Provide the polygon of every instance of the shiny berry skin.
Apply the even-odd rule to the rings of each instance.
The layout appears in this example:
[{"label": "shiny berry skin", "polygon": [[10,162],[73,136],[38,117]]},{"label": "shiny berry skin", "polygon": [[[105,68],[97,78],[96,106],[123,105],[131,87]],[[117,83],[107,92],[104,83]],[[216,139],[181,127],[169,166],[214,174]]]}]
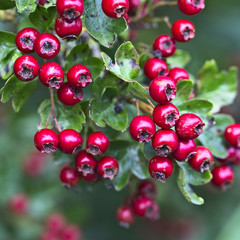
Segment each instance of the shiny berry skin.
[{"label": "shiny berry skin", "polygon": [[116,217],[121,227],[122,226],[128,228],[133,222],[134,224],[135,218],[134,213],[132,209],[130,209],[132,208],[126,205],[121,205],[123,206],[119,206],[116,213]]},{"label": "shiny berry skin", "polygon": [[187,161],[190,156],[195,152],[196,146],[196,142],[195,144],[194,140],[185,140],[179,139],[178,141],[178,145],[176,149],[172,152],[172,156],[178,161]]},{"label": "shiny berry skin", "polygon": [[147,60],[144,66],[144,72],[147,77],[152,80],[153,79],[160,76],[167,76],[168,74],[168,67],[165,61],[156,58],[152,58]]},{"label": "shiny berry skin", "polygon": [[130,135],[131,135],[133,139],[139,142],[149,142],[154,135],[156,131],[156,127],[153,121],[149,116],[145,115],[140,115],[135,117],[134,117],[131,122],[129,128]]},{"label": "shiny berry skin", "polygon": [[184,19],[180,19],[180,20],[175,21],[172,26],[172,35],[175,40],[181,42],[185,42],[189,41],[194,38],[195,34],[195,27],[192,22]]},{"label": "shiny berry skin", "polygon": [[91,72],[90,71],[86,66],[79,64],[77,64],[70,68],[67,74],[67,77],[69,84],[75,88],[83,88],[87,86],[90,82],[92,82],[91,76]]},{"label": "shiny berry skin", "polygon": [[129,7],[129,1],[127,0],[102,0],[102,9],[103,11],[108,17],[113,18],[120,18],[127,14]]},{"label": "shiny berry skin", "polygon": [[82,23],[80,18],[77,19],[71,22],[67,22],[64,18],[60,17],[58,17],[55,22],[55,30],[58,36],[64,39],[70,40],[75,39],[79,36],[82,30]]},{"label": "shiny berry skin", "polygon": [[139,195],[134,198],[132,202],[132,206],[134,213],[138,216],[153,220],[155,220],[159,218],[159,209],[158,204],[151,199],[146,196],[142,195]]},{"label": "shiny berry skin", "polygon": [[205,125],[200,118],[196,115],[191,113],[187,113],[182,115],[181,115],[175,126],[175,130],[179,138],[183,139],[184,140],[189,140],[197,138],[203,131],[203,128]]},{"label": "shiny berry skin", "polygon": [[234,179],[234,173],[231,167],[230,167],[226,165],[216,166],[212,171],[212,177],[213,175],[211,182],[216,186],[222,189],[222,190],[226,190],[227,188],[231,187],[232,184]]},{"label": "shiny berry skin", "polygon": [[25,215],[27,212],[29,208],[29,201],[28,197],[24,194],[23,193],[19,193],[15,195],[9,200],[9,205],[10,209],[14,214],[21,215]]},{"label": "shiny berry skin", "polygon": [[57,234],[64,228],[66,223],[65,222],[64,216],[62,214],[58,213],[54,213],[52,214],[47,218],[46,223],[46,228],[50,231],[56,234]]},{"label": "shiny berry skin", "polygon": [[69,154],[74,154],[77,150],[82,144],[82,138],[80,134],[76,131],[72,129],[66,129],[62,131],[61,131],[58,136],[59,138],[59,143],[58,148],[63,152]]},{"label": "shiny berry skin", "polygon": [[73,21],[81,16],[84,10],[84,4],[83,0],[57,0],[56,3],[56,8],[60,16],[67,20],[68,22],[72,22]]},{"label": "shiny berry skin", "polygon": [[149,88],[149,93],[152,99],[160,104],[166,104],[168,103],[175,98],[176,93],[177,89],[176,84],[171,78],[164,76],[160,77],[158,77],[151,81]]},{"label": "shiny berry skin", "polygon": [[14,73],[15,74],[17,78],[23,81],[30,81],[34,79],[37,75],[39,70],[39,65],[36,59],[30,55],[23,55],[16,59],[16,60],[13,67]]},{"label": "shiny berry skin", "polygon": [[139,183],[138,187],[137,195],[142,195],[146,196],[151,199],[155,199],[157,195],[157,189],[155,185],[152,181],[146,180]]},{"label": "shiny berry skin", "polygon": [[154,156],[150,161],[149,164],[149,171],[150,175],[154,178],[155,181],[160,181],[164,183],[168,177],[170,177],[173,171],[173,164],[171,159],[167,157]]},{"label": "shiny berry skin", "polygon": [[160,36],[156,38],[153,44],[153,49],[156,50],[160,51],[162,55],[162,57],[167,57],[171,56],[175,53],[176,47],[175,41],[168,35],[160,35]]},{"label": "shiny berry skin", "polygon": [[197,14],[202,11],[205,7],[205,0],[178,0],[178,6],[181,12],[182,12],[187,15],[193,15]]},{"label": "shiny berry skin", "polygon": [[16,45],[19,50],[25,53],[35,52],[34,51],[34,47],[33,49],[34,43],[39,34],[39,32],[34,28],[25,28],[23,29],[17,33],[15,40]]},{"label": "shiny berry skin", "polygon": [[86,144],[87,152],[95,156],[97,155],[101,155],[105,153],[108,150],[109,146],[109,140],[107,136],[103,133],[98,131],[99,132],[94,132],[89,135],[87,139]]},{"label": "shiny berry skin", "polygon": [[99,173],[95,171],[93,174],[87,174],[85,177],[82,173],[81,175],[84,180],[90,183],[95,183],[100,179],[100,175],[98,174]]},{"label": "shiny berry skin", "polygon": [[80,240],[82,237],[82,232],[80,228],[78,226],[74,225],[69,225],[65,227],[62,231],[60,235],[60,239],[63,240]]},{"label": "shiny berry skin", "polygon": [[184,80],[189,79],[189,77],[188,73],[185,69],[176,67],[174,68],[172,68],[169,72],[168,76],[174,80],[176,84],[177,83],[181,80],[186,79]]},{"label": "shiny berry skin", "polygon": [[83,176],[91,175],[94,174],[95,171],[97,166],[97,162],[96,158],[92,156],[92,155],[88,153],[84,150],[81,150],[77,155],[75,159],[75,165],[78,171],[82,173]]},{"label": "shiny berry skin", "polygon": [[225,129],[225,131],[224,136],[227,142],[233,146],[236,147],[240,147],[240,123],[235,123],[230,125]]},{"label": "shiny berry skin", "polygon": [[62,86],[64,79],[64,73],[60,65],[54,62],[46,62],[48,63],[44,63],[40,68],[39,73],[39,78],[43,85],[47,86],[47,87],[59,89],[60,87],[61,84]]},{"label": "shiny berry skin", "polygon": [[168,104],[160,105],[160,104],[155,107],[152,116],[153,116],[153,120],[157,125],[163,129],[169,129],[173,127],[176,123],[179,117],[179,112],[176,106],[170,103],[166,103]]},{"label": "shiny berry skin", "polygon": [[178,138],[176,133],[172,130],[171,129],[167,130],[166,130],[161,129],[157,131],[153,138],[152,142],[152,146],[158,156],[166,157],[173,151],[177,148],[178,142]]},{"label": "shiny berry skin", "polygon": [[65,167],[61,170],[60,175],[60,179],[65,187],[69,188],[75,186],[79,183],[80,179],[80,176],[78,172],[75,168],[71,167]]},{"label": "shiny berry skin", "polygon": [[104,178],[108,179],[113,180],[118,173],[119,169],[119,167],[118,163],[116,159],[110,156],[104,156],[98,161],[97,170],[100,175]]},{"label": "shiny berry skin", "polygon": [[83,97],[83,92],[81,88],[75,88],[71,87],[69,83],[65,82],[67,83],[63,83],[59,89],[58,88],[57,94],[59,101],[63,103],[65,105],[74,105],[81,101]]},{"label": "shiny berry skin", "polygon": [[197,146],[194,151],[194,153],[189,156],[188,162],[191,167],[197,171],[202,172],[203,172],[210,169],[209,168],[213,163],[213,157],[210,151],[205,147],[201,146]]},{"label": "shiny berry skin", "polygon": [[52,34],[48,33],[41,33],[37,38],[34,43],[34,49],[35,51],[41,58],[48,59],[54,58],[58,53],[60,49],[60,43],[57,37]]},{"label": "shiny berry skin", "polygon": [[48,153],[55,152],[57,147],[59,143],[59,141],[58,136],[56,132],[50,129],[45,128],[40,130],[35,134],[34,139],[34,143],[37,149],[43,153]]}]

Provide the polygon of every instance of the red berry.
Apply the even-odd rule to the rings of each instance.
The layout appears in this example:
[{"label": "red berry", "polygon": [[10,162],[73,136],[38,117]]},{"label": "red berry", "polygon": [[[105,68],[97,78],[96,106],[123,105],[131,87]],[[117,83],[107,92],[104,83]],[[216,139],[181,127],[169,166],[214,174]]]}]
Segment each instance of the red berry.
[{"label": "red berry", "polygon": [[240,147],[240,123],[234,123],[236,124],[232,124],[228,126],[225,130],[224,136],[225,136],[226,141],[230,144],[235,147]]},{"label": "red berry", "polygon": [[78,226],[74,225],[68,225],[68,226],[64,228],[60,236],[61,236],[61,240],[80,240],[82,237],[82,232],[80,228]]},{"label": "red berry", "polygon": [[92,133],[88,136],[86,144],[87,152],[95,156],[96,155],[101,155],[105,153],[108,150],[109,146],[109,140],[107,136],[103,133],[98,131],[99,132],[94,132]]},{"label": "red berry", "polygon": [[120,18],[127,14],[129,8],[129,4],[128,0],[102,0],[102,9],[105,14],[109,17],[114,18]]},{"label": "red berry", "polygon": [[64,80],[64,73],[60,65],[54,62],[47,62],[41,66],[39,73],[39,78],[43,85],[47,86],[48,87],[59,89],[62,84]]},{"label": "red berry", "polygon": [[65,105],[74,105],[81,101],[83,97],[83,92],[81,88],[74,88],[68,83],[63,83],[59,89],[58,88],[57,94],[59,101],[60,101]]},{"label": "red berry", "polygon": [[152,80],[153,79],[159,76],[167,76],[168,74],[168,67],[165,61],[156,58],[152,58],[147,60],[144,66],[144,72],[147,77]]},{"label": "red berry", "polygon": [[57,234],[62,231],[62,230],[65,226],[65,220],[63,215],[59,213],[54,213],[52,214],[47,218],[46,223],[46,227],[49,231],[50,232]]},{"label": "red berry", "polygon": [[29,208],[29,201],[28,197],[24,194],[22,193],[20,193],[15,195],[10,199],[9,204],[10,210],[14,213],[18,215],[22,215],[26,214]]},{"label": "red berry", "polygon": [[70,85],[76,88],[83,88],[87,86],[90,82],[92,82],[91,76],[91,72],[90,71],[86,66],[79,64],[77,64],[70,68],[67,74],[67,78]]},{"label": "red berry", "polygon": [[166,104],[168,103],[175,98],[176,93],[177,89],[176,84],[171,78],[164,76],[160,77],[158,77],[151,81],[149,88],[149,93],[153,100],[161,104]]},{"label": "red berry", "polygon": [[160,181],[164,183],[168,177],[170,177],[173,171],[173,164],[170,158],[166,157],[155,156],[150,160],[149,165],[149,171],[150,175],[154,178],[155,181]]},{"label": "red berry", "polygon": [[46,129],[42,129],[37,132],[34,137],[34,143],[37,149],[43,153],[48,153],[55,152],[59,142],[58,136],[56,132],[50,129],[44,128]]},{"label": "red berry", "polygon": [[219,158],[216,159],[222,163],[235,163],[236,155],[236,148],[232,146],[231,146],[227,148],[228,155],[224,158],[221,159]]},{"label": "red berry", "polygon": [[209,168],[213,163],[213,157],[210,151],[205,147],[201,146],[197,146],[194,151],[194,153],[189,156],[188,162],[191,167],[197,171],[202,172],[203,172],[210,169]]},{"label": "red berry", "polygon": [[175,21],[172,26],[172,35],[175,40],[181,42],[185,42],[190,41],[193,37],[194,39],[195,33],[195,27],[192,22],[184,19],[180,19],[180,20]]},{"label": "red berry", "polygon": [[41,234],[40,239],[41,240],[59,240],[58,236],[55,235],[57,234],[48,230],[46,232],[46,230]]},{"label": "red berry", "polygon": [[176,149],[172,152],[172,156],[178,161],[187,161],[190,156],[194,153],[196,146],[196,142],[195,144],[194,140],[185,140],[179,139],[178,141],[178,145]]},{"label": "red berry", "polygon": [[14,73],[18,79],[22,80],[23,81],[30,81],[34,79],[37,75],[39,70],[39,65],[36,59],[30,55],[23,55],[16,59],[16,60],[13,67]]},{"label": "red berry", "polygon": [[39,34],[39,32],[34,28],[25,28],[23,29],[17,33],[15,40],[16,45],[19,50],[25,53],[29,53],[34,51],[33,47],[34,45],[34,43]]},{"label": "red berry", "polygon": [[90,183],[96,183],[100,178],[99,174],[97,174],[99,173],[95,171],[93,174],[87,174],[85,177],[82,173],[81,175],[84,180]]},{"label": "red berry", "polygon": [[49,1],[47,0],[39,0],[38,4],[42,6],[43,6],[47,3],[49,3]]},{"label": "red berry", "polygon": [[61,131],[58,136],[59,138],[59,146],[58,146],[61,151],[68,154],[74,154],[79,147],[81,146],[82,142],[82,138],[80,134],[76,131],[72,129],[66,129],[62,131]]},{"label": "red berry", "polygon": [[203,131],[203,128],[205,124],[202,121],[197,115],[191,113],[187,113],[182,115],[181,115],[175,126],[175,130],[178,136],[179,137],[184,140],[189,140],[197,138]]},{"label": "red berry", "polygon": [[230,166],[224,165],[223,165],[215,167],[212,171],[212,180],[211,180],[214,185],[221,188],[223,190],[225,190],[231,186],[233,182],[234,178],[234,173]]},{"label": "red berry", "polygon": [[57,0],[56,3],[56,7],[58,12],[60,16],[64,18],[68,21],[71,22],[75,20],[73,19],[79,18],[82,14],[84,10],[84,4],[83,0]]},{"label": "red berry", "polygon": [[138,187],[137,195],[142,195],[146,196],[151,199],[155,199],[157,195],[157,189],[154,183],[148,180],[146,180],[139,183]]},{"label": "red berry", "polygon": [[160,51],[162,55],[162,57],[167,57],[171,56],[175,53],[176,47],[175,41],[168,35],[160,35],[160,36],[156,38],[153,44],[153,49],[156,50]]},{"label": "red berry", "polygon": [[135,10],[140,6],[141,2],[141,0],[129,0],[129,12],[131,10]]},{"label": "red berry", "polygon": [[205,0],[178,0],[178,6],[181,12],[182,11],[184,14],[189,15],[194,15],[202,11],[205,7]]},{"label": "red berry", "polygon": [[151,199],[146,196],[142,195],[138,195],[140,196],[137,196],[133,199],[132,204],[133,210],[135,214],[141,217],[144,217],[148,219],[155,220],[159,218],[159,209],[158,204]]},{"label": "red berry", "polygon": [[60,175],[60,179],[65,187],[69,188],[75,186],[79,183],[80,179],[80,176],[78,172],[75,168],[71,167],[65,167],[61,170]]},{"label": "red berry", "polygon": [[164,105],[160,105],[160,104],[155,107],[153,113],[153,120],[157,125],[163,129],[169,129],[175,125],[179,117],[179,112],[177,108],[177,107],[170,103]]},{"label": "red berry", "polygon": [[80,35],[80,34],[82,30],[82,23],[80,18],[77,19],[71,22],[66,21],[64,18],[60,17],[58,17],[55,22],[55,30],[58,36],[64,39],[70,40],[75,39],[77,39],[78,35]]},{"label": "red berry", "polygon": [[168,76],[174,80],[176,82],[174,83],[178,83],[181,80],[185,79],[189,79],[189,77],[188,73],[185,69],[176,67],[174,68],[172,68],[169,72]]},{"label": "red berry", "polygon": [[96,169],[97,163],[97,162],[96,158],[92,156],[92,155],[88,153],[84,150],[82,150],[82,151],[78,153],[75,159],[75,165],[78,171],[82,173],[83,176],[92,175],[94,174]]},{"label": "red berry", "polygon": [[156,131],[156,129],[155,125],[153,121],[149,116],[145,115],[141,115],[139,116],[135,116],[137,117],[133,118],[130,124],[129,129],[131,135],[133,139],[139,142],[149,142],[154,135]]},{"label": "red berry", "polygon": [[173,130],[163,130],[161,129],[157,131],[153,138],[152,142],[152,146],[158,156],[166,157],[173,151],[177,148],[178,142],[178,138],[176,134]]},{"label": "red berry", "polygon": [[123,205],[119,207],[118,208],[116,213],[116,217],[121,227],[122,226],[128,228],[135,220],[134,213],[132,209],[129,206]]},{"label": "red berry", "polygon": [[58,53],[60,49],[60,43],[57,37],[52,34],[48,33],[41,33],[37,38],[34,43],[34,49],[35,51],[41,58],[48,59],[54,58]]},{"label": "red berry", "polygon": [[119,169],[119,167],[118,163],[116,159],[110,156],[105,156],[98,161],[97,170],[100,175],[104,178],[109,178],[107,179],[113,180],[118,173]]}]

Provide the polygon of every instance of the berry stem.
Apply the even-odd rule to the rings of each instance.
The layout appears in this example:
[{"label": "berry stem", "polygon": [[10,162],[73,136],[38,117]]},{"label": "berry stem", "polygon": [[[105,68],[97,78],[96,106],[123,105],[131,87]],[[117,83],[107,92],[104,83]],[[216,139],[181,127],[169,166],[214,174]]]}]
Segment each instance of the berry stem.
[{"label": "berry stem", "polygon": [[154,109],[155,107],[155,105],[150,101],[152,100],[148,99],[147,100]]},{"label": "berry stem", "polygon": [[139,101],[136,100],[136,105],[137,111],[137,115],[140,115],[139,108]]},{"label": "berry stem", "polygon": [[88,135],[88,128],[89,116],[89,112],[90,108],[88,104],[88,108],[87,106],[85,117],[86,115],[86,122],[84,128],[83,136],[83,140],[82,149],[86,149],[86,142]]},{"label": "berry stem", "polygon": [[54,119],[55,125],[58,131],[61,132],[61,129],[58,123],[56,116],[55,108],[54,97],[54,93],[52,88],[50,88],[49,91],[50,91],[51,107],[51,111],[53,119]]},{"label": "berry stem", "polygon": [[47,119],[45,126],[45,128],[47,128],[52,115],[52,112],[50,112]]},{"label": "berry stem", "polygon": [[172,28],[172,24],[171,24],[168,16],[165,16],[164,19],[164,21],[170,30]]},{"label": "berry stem", "polygon": [[161,1],[157,2],[157,3],[153,5],[152,10],[153,10],[159,7],[164,6],[173,6],[178,4],[177,1]]}]

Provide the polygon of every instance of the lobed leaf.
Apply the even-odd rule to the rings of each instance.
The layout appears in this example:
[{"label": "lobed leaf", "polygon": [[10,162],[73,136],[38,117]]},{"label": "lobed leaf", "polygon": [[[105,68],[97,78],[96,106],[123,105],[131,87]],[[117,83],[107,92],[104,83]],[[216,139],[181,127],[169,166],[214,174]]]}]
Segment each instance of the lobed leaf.
[{"label": "lobed leaf", "polygon": [[182,68],[186,67],[186,65],[190,62],[191,58],[188,52],[184,51],[180,49],[178,49],[174,52],[176,53],[172,56],[167,58],[167,61],[166,59],[168,66],[169,64],[171,68],[178,67]]},{"label": "lobed leaf", "polygon": [[21,13],[25,11],[30,12],[28,13],[34,12],[37,6],[36,0],[15,0],[16,4],[16,6],[19,12]]}]

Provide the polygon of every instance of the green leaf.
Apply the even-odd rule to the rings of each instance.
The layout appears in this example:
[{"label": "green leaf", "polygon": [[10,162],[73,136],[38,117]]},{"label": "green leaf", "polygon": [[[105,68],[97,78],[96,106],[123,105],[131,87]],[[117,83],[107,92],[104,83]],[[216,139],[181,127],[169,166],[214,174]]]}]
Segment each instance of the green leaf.
[{"label": "green leaf", "polygon": [[118,19],[114,18],[110,18],[105,15],[102,9],[101,2],[103,1],[99,0],[89,0],[84,2],[84,17],[85,15],[84,21],[86,28],[90,35],[96,39],[104,46],[109,48],[115,44],[117,37],[117,35],[126,30],[127,26],[125,19],[123,18]]},{"label": "green leaf", "polygon": [[92,79],[95,80],[105,68],[103,63],[101,59],[94,57],[89,57],[83,64],[87,66],[89,69],[91,73]]},{"label": "green leaf", "polygon": [[234,123],[234,119],[229,115],[223,114],[216,114],[218,115],[214,115],[214,118],[215,124],[209,128],[204,130],[203,132],[198,139],[200,140],[202,144],[210,150],[215,157],[224,158],[227,156],[227,152],[223,136],[225,130],[227,126],[233,123]]},{"label": "green leaf", "polygon": [[1,0],[0,5],[0,9],[5,10],[5,9],[9,9],[15,7],[15,2],[10,0]]},{"label": "green leaf", "polygon": [[152,144],[151,142],[147,142],[149,143],[144,143],[144,149],[143,154],[144,152],[144,156],[147,160],[151,160],[151,158],[152,158],[156,155],[156,151],[153,149]]},{"label": "green leaf", "polygon": [[15,0],[16,4],[16,6],[19,12],[21,13],[26,10],[26,11],[30,13],[30,12],[34,12],[37,6],[36,0]]},{"label": "green leaf", "polygon": [[218,72],[218,67],[214,59],[206,62],[200,71],[198,75],[198,90],[195,96],[199,98],[207,99],[213,103],[213,107],[212,112],[214,113],[219,111],[221,107],[227,105],[231,104],[234,100],[236,96],[237,92],[237,71],[236,67],[231,67],[228,72],[224,71]]},{"label": "green leaf", "polygon": [[[40,129],[45,128],[46,123],[49,115],[51,112],[51,103],[50,99],[45,99],[40,105],[38,109],[38,113],[40,116],[41,121],[38,127]],[[53,128],[54,124],[53,120],[51,118],[51,121],[49,121],[48,128]]]},{"label": "green leaf", "polygon": [[190,62],[191,58],[188,52],[178,49],[177,49],[174,55],[170,57],[167,58],[167,64],[169,64],[171,68],[178,67],[183,68]]}]

